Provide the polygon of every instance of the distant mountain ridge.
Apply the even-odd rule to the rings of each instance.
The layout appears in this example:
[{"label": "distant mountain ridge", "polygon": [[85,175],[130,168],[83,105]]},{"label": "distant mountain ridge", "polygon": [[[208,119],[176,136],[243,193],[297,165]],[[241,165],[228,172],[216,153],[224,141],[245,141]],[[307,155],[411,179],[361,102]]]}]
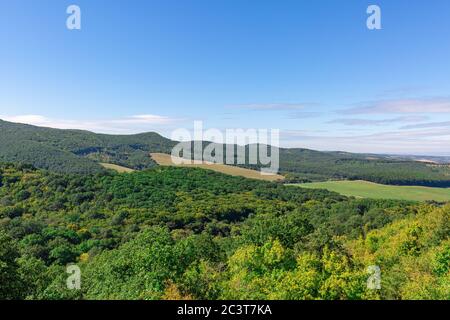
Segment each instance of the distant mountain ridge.
[{"label": "distant mountain ridge", "polygon": [[[178,143],[153,132],[130,135],[115,135],[99,134],[87,131],[47,128],[8,122],[0,120],[0,162],[13,162],[30,164],[38,168],[63,173],[98,173],[105,170],[99,163],[110,163],[138,170],[150,168],[156,165],[149,155],[151,153],[171,153],[172,148]],[[411,158],[393,156],[366,154],[357,154],[345,152],[325,152],[299,148],[289,149],[280,148],[280,173],[287,177],[287,181],[296,182],[315,181],[335,179],[365,180],[384,184],[450,187],[450,169],[448,165],[434,164],[415,161]],[[251,169],[260,169],[262,165],[239,165]]]}]

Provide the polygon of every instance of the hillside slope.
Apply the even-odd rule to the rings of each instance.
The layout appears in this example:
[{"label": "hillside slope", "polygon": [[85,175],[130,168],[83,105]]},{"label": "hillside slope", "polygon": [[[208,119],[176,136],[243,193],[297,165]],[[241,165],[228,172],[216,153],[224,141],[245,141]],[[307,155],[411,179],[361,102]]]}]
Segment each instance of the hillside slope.
[{"label": "hillside slope", "polygon": [[[156,165],[149,155],[151,153],[170,153],[173,147],[178,142],[173,141],[153,132],[131,135],[112,135],[100,134],[79,130],[65,130],[39,127],[28,125],[0,121],[0,161],[32,164],[36,167],[64,173],[92,173],[104,170],[100,163],[107,163],[137,170],[149,168]],[[432,164],[381,155],[361,154],[342,152],[324,152],[305,149],[287,149],[281,148],[279,152],[280,156],[280,166],[279,173],[287,177],[287,181],[294,182],[322,181],[332,179],[365,180],[383,184],[404,185],[416,185],[440,187],[450,187],[450,166],[443,164]],[[247,164],[238,166],[259,170],[261,166]]]},{"label": "hillside slope", "polygon": [[38,127],[29,125],[12,123],[0,120],[0,160],[5,162],[17,162],[28,163],[40,168],[58,172],[82,173],[91,172],[98,172],[103,170],[98,162],[105,162],[137,169],[149,168],[155,165],[149,156],[149,152],[169,152],[174,144],[171,140],[165,138],[156,133],[147,133],[132,135],[112,135],[100,134],[79,130],[66,130]]},{"label": "hillside slope", "polygon": [[402,159],[393,159],[389,157],[378,155],[358,154],[343,152],[322,152],[304,149],[282,149],[280,152],[280,166],[282,171],[290,173],[294,180],[301,180],[305,178],[311,181],[317,181],[331,179],[365,180],[382,184],[403,185],[417,185],[439,187],[450,187],[450,166],[443,164],[431,164]]}]

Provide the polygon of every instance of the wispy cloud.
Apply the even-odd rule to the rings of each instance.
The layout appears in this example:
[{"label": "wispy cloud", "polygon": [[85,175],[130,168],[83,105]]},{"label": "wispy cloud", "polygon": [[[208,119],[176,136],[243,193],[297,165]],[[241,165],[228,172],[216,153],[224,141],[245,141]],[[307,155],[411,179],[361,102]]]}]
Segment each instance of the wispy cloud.
[{"label": "wispy cloud", "polygon": [[433,122],[416,124],[404,126],[399,129],[411,129],[430,128],[450,128],[450,121],[445,121],[441,122]]},{"label": "wispy cloud", "polygon": [[315,133],[302,130],[281,131],[282,146],[287,147],[301,147],[319,150],[325,150],[344,151],[360,153],[378,153],[401,154],[414,154],[419,155],[423,154],[449,156],[450,154],[450,127],[448,128],[435,128],[407,131],[394,131],[355,135],[357,134],[340,135]]},{"label": "wispy cloud", "polygon": [[408,99],[380,100],[362,104],[358,106],[340,111],[340,113],[347,114],[383,114],[396,113],[400,114],[409,113],[450,113],[450,97],[434,97],[432,98]]},{"label": "wispy cloud", "polygon": [[91,131],[101,133],[111,133],[124,134],[150,131],[158,126],[167,126],[183,119],[176,119],[164,116],[148,114],[143,115],[137,115],[121,118],[114,119],[84,120],[56,119],[47,117],[40,115],[26,115],[4,116],[0,115],[0,119],[7,121],[34,125],[48,127],[64,129],[78,129]]},{"label": "wispy cloud", "polygon": [[410,97],[418,94],[419,93],[423,94],[426,91],[431,88],[424,86],[405,86],[401,87],[398,87],[385,90],[376,95],[382,99],[386,99],[388,97],[398,99],[401,97]]},{"label": "wispy cloud", "polygon": [[287,117],[289,119],[306,119],[319,117],[323,114],[320,112],[315,112],[299,111],[301,112],[296,112],[288,114]]},{"label": "wispy cloud", "polygon": [[315,106],[319,106],[318,105],[317,103],[269,103],[267,104],[250,104],[236,105],[228,106],[231,108],[242,109],[258,111],[262,111],[283,110],[301,110],[307,107]]},{"label": "wispy cloud", "polygon": [[332,124],[342,124],[348,126],[379,126],[398,123],[413,122],[417,122],[426,120],[429,118],[426,116],[403,116],[405,117],[400,117],[385,119],[368,119],[346,118],[336,119],[326,122]]}]

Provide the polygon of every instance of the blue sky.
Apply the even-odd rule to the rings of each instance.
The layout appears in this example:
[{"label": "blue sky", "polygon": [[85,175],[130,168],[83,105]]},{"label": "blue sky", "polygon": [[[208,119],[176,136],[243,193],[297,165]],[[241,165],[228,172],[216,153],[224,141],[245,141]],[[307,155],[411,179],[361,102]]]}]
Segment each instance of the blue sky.
[{"label": "blue sky", "polygon": [[[152,0],[148,1],[60,0],[1,0],[0,8],[0,119],[63,128],[79,128],[100,132],[125,134],[146,131],[157,131],[169,137],[172,130],[182,127],[191,128],[194,120],[203,120],[206,128],[279,128],[282,146],[361,152],[412,154],[450,155],[450,1],[400,0],[393,1],[333,0],[295,1],[243,0]],[[82,13],[82,30],[66,29],[66,8],[71,4],[79,5]],[[382,14],[382,30],[368,30],[366,8],[371,4],[379,4]]]}]

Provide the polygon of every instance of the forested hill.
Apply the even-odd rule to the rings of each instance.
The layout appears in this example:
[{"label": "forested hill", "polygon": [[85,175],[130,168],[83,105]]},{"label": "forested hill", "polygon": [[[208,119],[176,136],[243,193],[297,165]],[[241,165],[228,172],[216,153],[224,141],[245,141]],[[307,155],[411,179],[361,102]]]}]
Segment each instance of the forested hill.
[{"label": "forested hill", "polygon": [[[105,170],[98,163],[105,162],[139,170],[153,167],[155,165],[148,153],[169,153],[176,143],[154,132],[131,135],[114,135],[98,134],[86,131],[53,129],[0,121],[0,161],[31,164],[36,167],[62,173],[93,173]],[[288,181],[296,182],[315,181],[331,179],[359,179],[386,184],[409,185],[419,185],[443,187],[450,187],[450,165],[425,163],[386,156],[358,154],[342,152],[323,152],[304,149],[282,149],[280,151],[280,173],[288,177]],[[250,168],[259,169],[257,165],[243,165]]]},{"label": "forested hill", "polygon": [[[24,166],[0,165],[0,299],[274,299],[448,299],[450,274],[449,206],[386,200],[352,199],[322,190],[310,190],[225,175],[202,169],[162,167],[126,174],[108,172],[92,175],[65,175],[40,171]],[[81,271],[81,290],[68,290],[66,265],[76,263]],[[367,288],[368,266],[378,265],[382,271],[380,291]]]},{"label": "forested hill", "polygon": [[171,140],[165,138],[156,133],[147,133],[132,135],[112,135],[100,134],[79,130],[67,130],[39,127],[29,125],[12,123],[0,120],[0,161],[25,163],[34,165],[35,167],[63,173],[91,173],[104,171],[99,162],[111,163],[135,169],[149,168],[155,165],[149,156],[149,152],[160,152],[169,153],[174,144]]},{"label": "forested hill", "polygon": [[365,180],[382,184],[403,185],[417,185],[437,187],[450,187],[450,164],[436,164],[426,163],[402,159],[394,159],[386,156],[366,154],[358,154],[343,152],[322,152],[304,149],[284,149],[280,151],[280,164],[281,170],[294,180],[303,181],[317,181],[331,179]]}]

